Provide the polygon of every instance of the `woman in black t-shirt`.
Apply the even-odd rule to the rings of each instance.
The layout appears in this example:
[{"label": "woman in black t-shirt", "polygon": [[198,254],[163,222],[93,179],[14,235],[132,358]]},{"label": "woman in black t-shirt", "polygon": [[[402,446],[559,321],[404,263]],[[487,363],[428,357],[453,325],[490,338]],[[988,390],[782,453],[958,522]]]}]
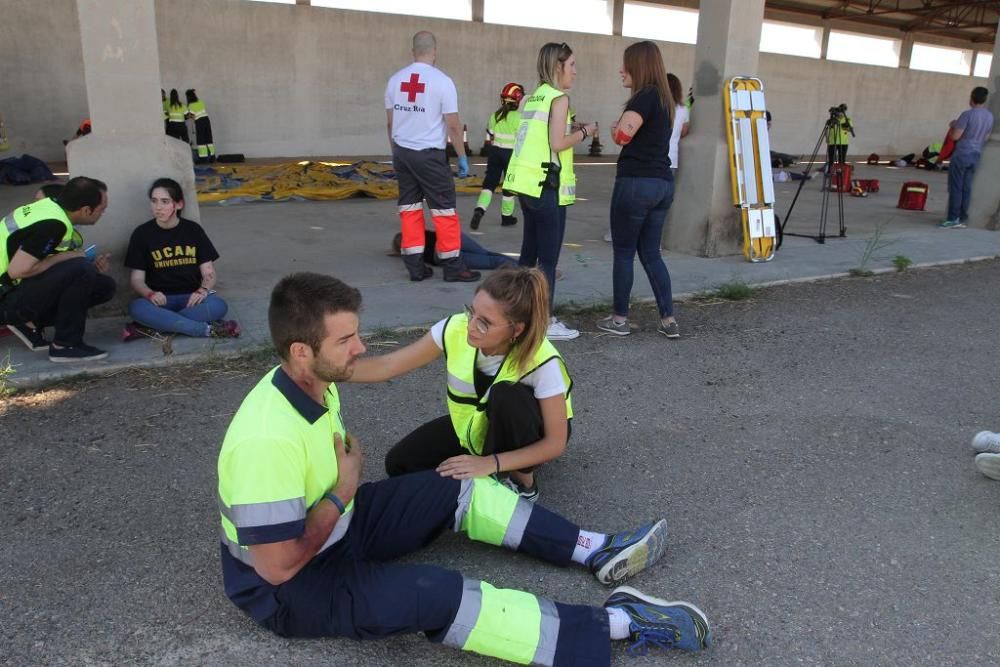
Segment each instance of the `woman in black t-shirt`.
[{"label": "woman in black t-shirt", "polygon": [[160,332],[179,333],[194,337],[234,337],[240,334],[239,324],[232,320],[221,320],[227,311],[227,304],[215,294],[216,275],[213,262],[220,256],[200,225],[179,216],[184,206],[182,189],[176,181],[162,177],[152,184],[149,193],[153,218],[135,229],[130,239],[124,266],[131,269],[130,284],[139,297],[130,304],[129,312],[138,324],[127,324],[122,338],[127,342],[148,334],[140,327],[146,327]]},{"label": "woman in black t-shirt", "polygon": [[658,48],[653,42],[643,40],[625,49],[621,74],[624,87],[631,89],[632,93],[619,120],[612,128],[613,141],[622,147],[617,164],[617,174],[611,201],[610,221],[613,250],[613,313],[597,322],[598,329],[618,335],[627,335],[631,332],[628,320],[630,294],[633,282],[633,261],[637,252],[655,296],[661,320],[657,331],[669,338],[679,338],[678,325],[674,317],[669,273],[660,253],[660,243],[667,212],[673,200],[674,184],[670,167],[669,146],[675,106],[668,84],[662,57]]}]

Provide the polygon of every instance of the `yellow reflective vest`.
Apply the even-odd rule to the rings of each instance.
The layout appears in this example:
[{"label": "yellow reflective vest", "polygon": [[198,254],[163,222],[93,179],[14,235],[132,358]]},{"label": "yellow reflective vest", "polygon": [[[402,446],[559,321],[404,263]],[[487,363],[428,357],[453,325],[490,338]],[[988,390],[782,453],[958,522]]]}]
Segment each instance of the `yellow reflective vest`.
[{"label": "yellow reflective vest", "polygon": [[[442,338],[447,371],[447,403],[453,427],[462,447],[474,454],[481,455],[489,425],[487,414],[490,392],[488,388],[482,397],[478,396],[475,387],[475,371],[479,350],[469,345],[467,341],[468,319],[464,313],[453,315],[447,320]],[[545,338],[525,372],[520,372],[509,353],[489,386],[502,382],[516,383],[537,370],[542,365],[553,358],[557,358],[567,388],[565,394],[567,417],[572,419],[573,415],[571,395],[572,381],[562,357],[553,345]]]},{"label": "yellow reflective vest", "polygon": [[188,104],[188,111],[193,115],[195,120],[208,116],[205,105],[202,101],[198,100],[199,101],[192,102]]},{"label": "yellow reflective vest", "polygon": [[490,115],[488,123],[488,131],[493,137],[493,145],[498,148],[513,149],[515,145],[516,136],[521,122],[520,112],[516,110],[511,110],[503,120],[497,121],[494,113]]},{"label": "yellow reflective vest", "polygon": [[[556,165],[560,168],[558,182],[558,202],[561,207],[575,203],[576,181],[573,166],[573,147],[565,149],[557,154],[552,151],[549,144],[549,118],[552,102],[565,93],[543,82],[527,99],[523,109],[512,156],[506,173],[503,189],[538,198],[548,178],[549,165]],[[570,114],[567,114],[566,129],[568,135],[571,126]]]},{"label": "yellow reflective vest", "polygon": [[181,123],[185,122],[185,117],[188,112],[188,106],[183,103],[179,105],[170,105],[168,118],[169,122],[176,122]]},{"label": "yellow reflective vest", "polygon": [[[0,220],[0,277],[5,276],[11,258],[7,253],[7,243],[10,235],[33,224],[46,220],[57,220],[63,223],[65,227],[65,232],[57,250],[67,250],[76,233],[70,220],[64,209],[57,203],[48,197],[19,207]],[[12,284],[17,284],[20,280],[12,280]]]}]

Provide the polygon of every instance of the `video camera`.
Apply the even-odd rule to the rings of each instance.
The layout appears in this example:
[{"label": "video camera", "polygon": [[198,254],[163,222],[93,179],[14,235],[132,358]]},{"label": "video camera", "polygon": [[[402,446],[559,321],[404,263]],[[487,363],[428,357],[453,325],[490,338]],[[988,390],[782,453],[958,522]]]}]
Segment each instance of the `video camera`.
[{"label": "video camera", "polygon": [[842,103],[840,105],[828,108],[829,114],[832,116],[842,115],[845,114],[848,108],[846,104]]}]

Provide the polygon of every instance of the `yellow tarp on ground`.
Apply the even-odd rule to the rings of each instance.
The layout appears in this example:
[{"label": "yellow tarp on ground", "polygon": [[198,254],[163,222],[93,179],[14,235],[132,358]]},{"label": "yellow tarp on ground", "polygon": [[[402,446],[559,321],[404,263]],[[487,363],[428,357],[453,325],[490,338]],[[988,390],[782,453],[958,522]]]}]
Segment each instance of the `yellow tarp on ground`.
[{"label": "yellow tarp on ground", "polygon": [[[285,201],[294,198],[312,200],[335,200],[358,196],[368,196],[380,199],[397,199],[398,186],[392,165],[373,162],[346,163],[302,161],[267,165],[218,165],[196,168],[196,186],[199,202],[217,202],[230,200],[243,202],[258,201]],[[476,177],[455,180],[457,192],[478,193],[483,179]]]}]

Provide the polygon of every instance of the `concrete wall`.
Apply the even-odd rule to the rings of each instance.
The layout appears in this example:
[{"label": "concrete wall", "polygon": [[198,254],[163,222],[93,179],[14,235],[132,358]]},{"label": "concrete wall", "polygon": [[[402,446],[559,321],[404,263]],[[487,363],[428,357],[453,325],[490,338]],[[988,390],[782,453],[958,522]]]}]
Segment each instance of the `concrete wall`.
[{"label": "concrete wall", "polygon": [[[197,88],[208,106],[219,151],[263,156],[387,154],[383,100],[387,76],[410,61],[409,39],[417,29],[431,29],[439,38],[439,66],[455,79],[471,145],[478,150],[488,114],[495,108],[500,87],[511,80],[533,85],[536,48],[546,41],[567,41],[577,53],[579,77],[572,99],[579,118],[601,122],[606,151],[614,152],[606,131],[618,115],[625,97],[617,72],[622,51],[634,39],[476,23],[233,0],[157,0],[156,8],[162,82],[150,82],[150,95],[158,96],[158,87]],[[810,153],[830,106],[846,101],[860,135],[851,144],[851,154],[896,154],[918,151],[931,140],[943,136],[948,121],[964,109],[969,91],[984,79],[762,54],[759,74],[765,81],[769,105],[775,116],[772,145],[783,152]],[[0,0],[0,108],[12,139],[12,153],[28,152],[48,160],[63,159],[62,139],[70,136],[87,112],[74,0]],[[694,46],[662,43],[666,65],[688,85],[692,75]]]}]

